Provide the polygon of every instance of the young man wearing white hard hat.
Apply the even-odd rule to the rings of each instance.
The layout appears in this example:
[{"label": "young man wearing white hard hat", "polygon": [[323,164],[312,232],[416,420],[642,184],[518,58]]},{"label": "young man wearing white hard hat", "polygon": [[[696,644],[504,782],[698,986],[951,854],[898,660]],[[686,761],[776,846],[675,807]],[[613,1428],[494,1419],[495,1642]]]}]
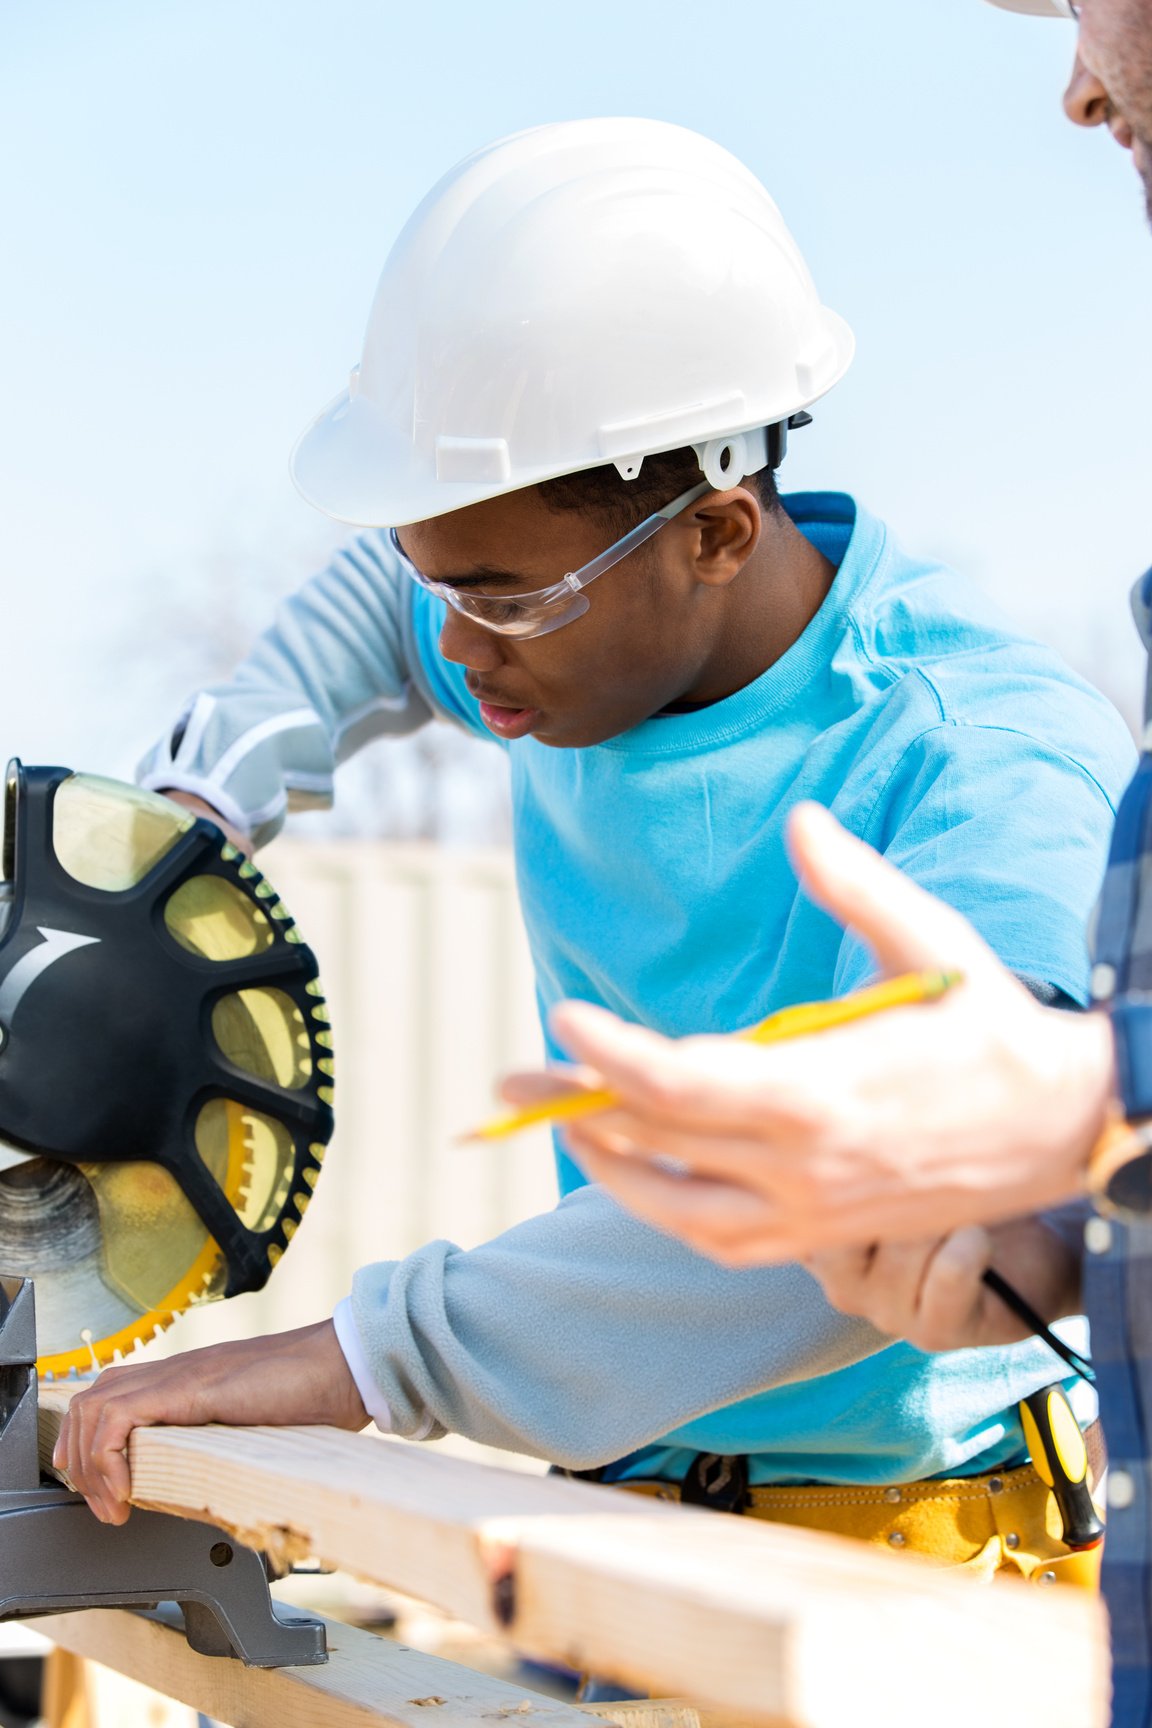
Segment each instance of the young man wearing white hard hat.
[{"label": "young man wearing white hard hat", "polygon": [[[565,1050],[609,1077],[630,1110],[573,1128],[569,1138],[590,1173],[637,1213],[730,1264],[759,1264],[869,1239],[899,1241],[930,1231],[1004,1218],[1067,1198],[1088,1181],[1090,1160],[1118,1100],[1113,1029],[1102,1015],[1076,1022],[1041,1011],[957,922],[837,832],[815,811],[802,811],[791,829],[792,853],[810,891],[869,944],[885,966],[964,963],[969,985],[930,1011],[909,1010],[898,1024],[870,1021],[839,1035],[836,1085],[829,1085],[823,1046],[790,1044],[787,1053],[714,1043],[670,1043],[575,1002],[554,1015],[554,1033]],[[1004,10],[1079,21],[1079,48],[1063,103],[1070,119],[1086,127],[1105,125],[1132,156],[1152,218],[1152,6],[1138,0],[991,0]],[[1016,1337],[1019,1323],[975,1283],[988,1242],[967,1240],[965,1264],[937,1261],[940,1281],[892,1278],[874,1257],[856,1270],[834,1267],[835,1293],[919,1341]],[[1078,1255],[1042,1240],[1033,1259],[1039,1305],[1056,1313],[1078,1281]],[[699,1179],[674,1178],[637,1152],[675,1154]],[[1150,600],[1140,591],[1135,606],[1143,629]]]},{"label": "young man wearing white hard hat", "polygon": [[[754,1265],[803,1253],[836,1302],[928,1350],[1005,1342],[1024,1330],[981,1280],[990,1262],[1004,1266],[1043,1314],[1056,1315],[1080,1304],[1081,1254],[1075,1234],[1028,1218],[987,1231],[972,1225],[1030,1211],[1091,1187],[1110,1217],[1091,1219],[1086,1235],[1086,1291],[1113,1467],[1111,1528],[1103,1579],[1113,1613],[1117,1724],[1152,1723],[1152,1581],[1147,1412],[1152,1409],[1152,1355],[1145,1338],[1152,1301],[1152,1228],[1136,1218],[1152,1205],[1146,1126],[1152,1107],[1147,1065],[1152,1041],[1144,1004],[1152,985],[1147,936],[1146,770],[1132,790],[1109,871],[1095,985],[1103,1013],[1079,1020],[1049,1012],[1023,994],[969,927],[813,812],[801,814],[792,829],[793,852],[808,888],[892,970],[921,965],[963,965],[968,983],[940,1006],[839,1033],[834,1075],[820,1046],[790,1045],[786,1057],[717,1041],[669,1043],[593,1009],[571,1004],[554,1017],[558,1038],[626,1095],[629,1109],[570,1135],[586,1169],[639,1214],[732,1264]],[[1105,126],[1132,155],[1152,220],[1152,6],[1141,0],[992,0],[1006,10],[1079,21],[1079,48],[1063,103],[1070,119],[1086,127]],[[1145,578],[1133,596],[1144,641],[1152,643],[1152,580]],[[695,1175],[674,1180],[649,1162],[652,1152],[674,1153]]]},{"label": "young man wearing white hard hat", "polygon": [[[836,493],[778,499],[774,480],[788,428],[844,374],[853,350],[846,324],[823,305],[777,209],[754,176],[715,143],[647,121],[588,121],[540,128],[481,150],[446,176],[412,216],[383,269],[358,372],[297,446],[293,470],[307,497],[366,531],[290,603],[229,684],[197,696],[145,764],[145,783],[202,799],[258,841],[271,837],[291,799],[329,797],[334,763],[368,737],[415,728],[435,713],[506,748],[511,771],[519,884],[543,1010],[573,993],[674,1034],[745,1027],[783,1004],[849,991],[870,973],[870,955],[797,891],[784,846],[789,811],[813,797],[974,918],[1003,960],[1047,998],[1084,1000],[1083,930],[1131,747],[1115,714],[1048,651],[1018,635],[957,575],[903,553],[882,524]],[[103,1517],[126,1516],[125,1436],[140,1421],[377,1421],[413,1439],[450,1430],[713,1505],[836,1529],[987,1572],[1074,1570],[1045,1527],[1048,1493],[1028,1466],[1015,1404],[1058,1372],[1037,1340],[980,1357],[928,1358],[864,1331],[834,1333],[815,1285],[795,1266],[739,1277],[624,1219],[562,1158],[560,1207],[467,1254],[441,1243],[361,1272],[335,1320],[293,1335],[109,1373],[74,1402],[60,1456]]]}]

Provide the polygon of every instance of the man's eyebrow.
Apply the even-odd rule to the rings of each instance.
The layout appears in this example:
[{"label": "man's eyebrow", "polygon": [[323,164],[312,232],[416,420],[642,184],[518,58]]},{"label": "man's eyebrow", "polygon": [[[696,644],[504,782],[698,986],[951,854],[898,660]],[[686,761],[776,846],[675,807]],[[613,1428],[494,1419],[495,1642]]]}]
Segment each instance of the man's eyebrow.
[{"label": "man's eyebrow", "polygon": [[523,575],[492,567],[480,567],[466,575],[438,577],[436,581],[441,584],[458,590],[485,589],[495,584],[523,584],[530,580]]},{"label": "man's eyebrow", "polygon": [[[533,581],[523,574],[492,566],[477,566],[464,575],[435,577],[437,583],[454,589],[465,590],[490,587],[491,585],[528,584],[531,590],[548,584]],[[401,541],[397,532],[394,528],[391,533],[395,545],[403,558],[409,559]]]},{"label": "man's eyebrow", "polygon": [[498,570],[496,566],[483,563],[478,570],[470,570],[467,575],[439,575],[436,582],[444,582],[445,588],[491,588],[493,582],[529,582],[527,575],[516,575],[515,570]]}]

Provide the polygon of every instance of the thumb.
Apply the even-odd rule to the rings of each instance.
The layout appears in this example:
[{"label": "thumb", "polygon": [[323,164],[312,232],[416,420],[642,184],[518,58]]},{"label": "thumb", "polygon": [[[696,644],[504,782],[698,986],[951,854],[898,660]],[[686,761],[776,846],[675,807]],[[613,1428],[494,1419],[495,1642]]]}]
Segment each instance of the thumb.
[{"label": "thumb", "polygon": [[912,882],[865,843],[846,831],[825,808],[808,802],[797,807],[789,821],[788,840],[792,861],[805,891],[842,924],[866,943],[887,975],[921,969],[960,969],[970,974],[1000,967],[993,954],[963,916]]}]

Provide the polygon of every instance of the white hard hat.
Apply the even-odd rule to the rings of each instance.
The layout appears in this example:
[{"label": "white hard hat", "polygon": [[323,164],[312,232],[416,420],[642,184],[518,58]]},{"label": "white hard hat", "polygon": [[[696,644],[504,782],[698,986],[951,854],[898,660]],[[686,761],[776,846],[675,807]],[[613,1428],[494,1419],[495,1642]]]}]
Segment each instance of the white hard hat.
[{"label": "white hard hat", "polygon": [[398,526],[438,515],[542,481],[611,462],[632,479],[645,456],[782,422],[831,389],[850,365],[855,342],[846,323],[821,304],[807,267],[775,204],[753,174],[718,144],[674,125],[638,119],[602,119],[546,125],[499,141],[467,157],[436,185],[412,215],[387,259],[369,317],[361,364],[344,390],[303,434],[292,454],[292,475],[304,497],[330,515],[353,524]]},{"label": "white hard hat", "polygon": [[1069,0],[990,0],[990,3],[1006,10],[1036,16],[1047,16],[1074,19],[1075,13]]}]

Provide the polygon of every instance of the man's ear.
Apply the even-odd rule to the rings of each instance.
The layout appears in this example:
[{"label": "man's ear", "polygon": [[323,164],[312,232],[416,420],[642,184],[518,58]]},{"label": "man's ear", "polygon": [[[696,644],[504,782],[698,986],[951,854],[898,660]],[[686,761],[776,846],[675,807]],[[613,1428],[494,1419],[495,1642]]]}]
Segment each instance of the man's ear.
[{"label": "man's ear", "polygon": [[755,551],[761,536],[763,525],[763,505],[750,488],[740,487],[725,492],[709,494],[688,517],[688,523],[697,533],[694,572],[696,580],[707,586],[724,587],[735,578]]}]

